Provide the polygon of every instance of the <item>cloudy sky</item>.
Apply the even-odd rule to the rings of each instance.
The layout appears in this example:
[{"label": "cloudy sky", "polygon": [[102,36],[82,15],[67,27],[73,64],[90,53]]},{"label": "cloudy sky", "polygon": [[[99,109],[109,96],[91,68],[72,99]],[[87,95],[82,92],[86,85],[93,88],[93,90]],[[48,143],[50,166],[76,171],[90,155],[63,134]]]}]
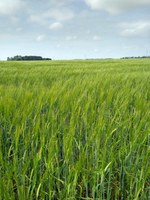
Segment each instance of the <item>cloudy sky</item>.
[{"label": "cloudy sky", "polygon": [[150,0],[0,0],[0,60],[5,59],[9,56],[20,55],[39,55],[45,57],[49,57],[53,59],[100,58],[104,58],[108,57],[117,58],[125,56],[145,56],[150,55]]}]

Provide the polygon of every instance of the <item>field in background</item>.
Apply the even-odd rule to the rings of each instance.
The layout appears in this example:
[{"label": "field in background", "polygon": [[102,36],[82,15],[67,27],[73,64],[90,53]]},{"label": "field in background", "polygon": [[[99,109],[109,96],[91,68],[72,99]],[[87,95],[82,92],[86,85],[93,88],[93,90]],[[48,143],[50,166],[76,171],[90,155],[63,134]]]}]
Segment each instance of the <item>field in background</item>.
[{"label": "field in background", "polygon": [[128,60],[65,61],[17,62],[0,62],[0,200],[31,200],[35,199],[44,200],[74,200],[78,199],[95,200],[148,200],[150,197],[150,83],[150,59],[130,59]]}]

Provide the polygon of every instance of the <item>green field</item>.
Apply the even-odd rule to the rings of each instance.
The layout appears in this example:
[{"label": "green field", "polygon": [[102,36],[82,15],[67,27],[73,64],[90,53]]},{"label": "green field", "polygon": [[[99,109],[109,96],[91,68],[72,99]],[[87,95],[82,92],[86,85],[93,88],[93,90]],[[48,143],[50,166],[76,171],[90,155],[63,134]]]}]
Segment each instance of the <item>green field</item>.
[{"label": "green field", "polygon": [[74,200],[78,199],[91,200],[146,200],[150,199],[150,59],[131,59],[127,60],[104,60],[68,61],[10,62],[0,62],[0,200]]}]

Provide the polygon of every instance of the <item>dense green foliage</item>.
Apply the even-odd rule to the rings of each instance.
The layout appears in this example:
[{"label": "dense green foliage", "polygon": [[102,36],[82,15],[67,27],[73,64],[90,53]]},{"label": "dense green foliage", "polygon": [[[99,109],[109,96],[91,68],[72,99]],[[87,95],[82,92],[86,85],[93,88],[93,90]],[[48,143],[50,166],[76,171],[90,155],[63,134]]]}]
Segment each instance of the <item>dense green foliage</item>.
[{"label": "dense green foliage", "polygon": [[7,61],[30,61],[43,60],[51,60],[51,58],[43,58],[40,56],[25,56],[17,55],[13,57],[9,57],[8,56]]},{"label": "dense green foliage", "polygon": [[95,200],[148,200],[150,196],[150,119],[149,111],[150,105],[150,59],[129,60],[70,61],[18,62],[0,62],[0,200],[13,200],[17,199],[21,200],[46,199],[74,200],[78,199]]}]

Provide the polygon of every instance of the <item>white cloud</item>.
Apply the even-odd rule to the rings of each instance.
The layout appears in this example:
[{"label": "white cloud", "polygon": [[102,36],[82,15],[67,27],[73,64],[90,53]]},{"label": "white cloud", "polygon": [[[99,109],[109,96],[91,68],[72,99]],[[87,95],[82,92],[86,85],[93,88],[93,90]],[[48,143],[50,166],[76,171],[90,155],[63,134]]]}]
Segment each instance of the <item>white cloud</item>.
[{"label": "white cloud", "polygon": [[62,46],[59,44],[57,44],[56,47],[59,48]]},{"label": "white cloud", "polygon": [[0,15],[10,15],[10,16],[18,13],[24,6],[25,5],[23,1],[21,0],[0,0]]},{"label": "white cloud", "polygon": [[99,49],[95,48],[97,49],[94,49],[94,52],[97,52],[95,53],[99,52]]},{"label": "white cloud", "polygon": [[58,24],[52,24],[50,27],[50,29],[61,28],[62,28],[61,22],[62,22],[72,19],[74,16],[74,14],[72,10],[65,8],[52,8],[54,9],[47,10],[43,13],[31,14],[29,18],[29,21],[34,22],[36,22],[38,24],[49,27],[49,24],[51,20],[60,22],[58,23],[60,24],[56,23]]},{"label": "white cloud", "polygon": [[62,6],[67,5],[73,1],[74,0],[50,0],[50,4],[58,6]]},{"label": "white cloud", "polygon": [[21,27],[20,27],[16,28],[17,33],[18,32],[20,32],[24,29]]},{"label": "white cloud", "polygon": [[150,6],[150,0],[84,0],[88,6],[90,6],[92,9],[97,10],[104,10],[112,14],[117,14],[121,12],[136,8],[137,7],[146,6]]},{"label": "white cloud", "polygon": [[86,33],[88,35],[92,34],[91,33],[91,30],[87,30]]},{"label": "white cloud", "polygon": [[63,24],[59,22],[55,22],[51,24],[49,28],[49,29],[54,30],[58,30],[62,28],[63,26]]},{"label": "white cloud", "polygon": [[59,21],[63,21],[72,19],[74,16],[74,15],[73,11],[67,8],[61,7],[63,8],[52,9],[47,12],[45,16],[52,18]]},{"label": "white cloud", "polygon": [[40,42],[44,41],[45,37],[45,35],[41,35],[37,36],[36,41],[38,42]]},{"label": "white cloud", "polygon": [[127,37],[149,37],[150,35],[150,21],[136,21],[138,22],[133,22],[123,23],[118,26],[120,26],[122,30],[121,31],[121,35]]},{"label": "white cloud", "polygon": [[66,41],[70,41],[78,39],[77,38],[77,36],[75,35],[73,36],[68,36],[64,39],[66,39]]},{"label": "white cloud", "polygon": [[95,41],[98,41],[102,39],[98,36],[96,34],[95,37],[94,35],[92,39]]},{"label": "white cloud", "polygon": [[126,50],[134,50],[140,48],[138,46],[134,45],[131,46],[127,45],[129,46],[125,45],[121,47]]},{"label": "white cloud", "polygon": [[30,21],[34,23],[36,23],[42,25],[46,25],[47,23],[46,18],[45,20],[44,16],[39,14],[40,15],[32,14],[31,14],[29,18],[29,22]]},{"label": "white cloud", "polygon": [[19,24],[20,20],[18,16],[17,17],[12,15],[12,16],[9,17],[11,23],[15,25],[15,24]]}]

